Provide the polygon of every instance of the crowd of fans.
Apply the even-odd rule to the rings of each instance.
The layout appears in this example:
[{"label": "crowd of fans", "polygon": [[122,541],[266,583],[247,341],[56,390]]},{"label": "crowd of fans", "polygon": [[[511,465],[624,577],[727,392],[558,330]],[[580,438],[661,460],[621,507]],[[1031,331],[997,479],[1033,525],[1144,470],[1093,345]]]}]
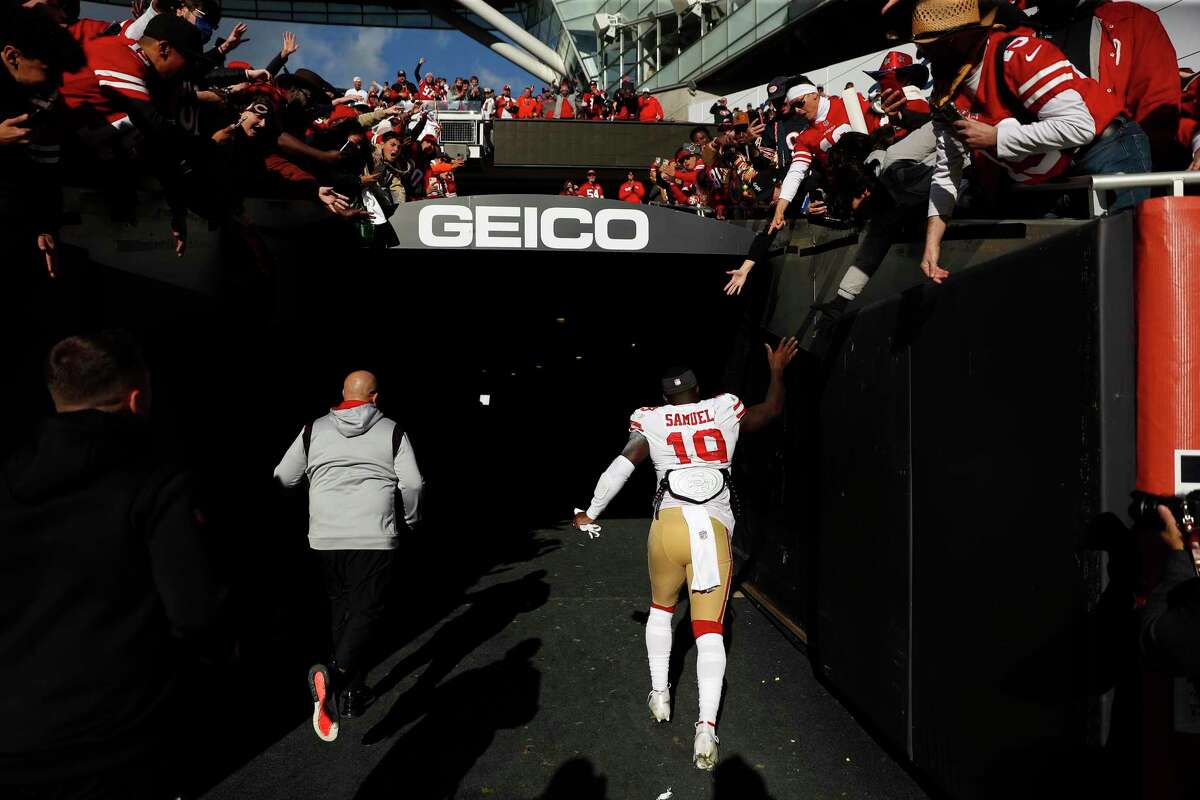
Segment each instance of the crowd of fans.
[{"label": "crowd of fans", "polygon": [[[157,176],[168,199],[177,254],[186,251],[188,211],[237,234],[228,238],[266,269],[270,261],[242,201],[248,192],[277,191],[310,201],[330,214],[357,222],[364,242],[381,247],[395,242],[387,217],[401,202],[456,195],[455,170],[464,163],[442,150],[438,110],[477,110],[488,119],[662,120],[664,111],[655,96],[624,81],[612,98],[595,83],[492,92],[476,78],[438,78],[418,59],[411,81],[402,69],[391,84],[355,78],[342,90],[309,69],[285,69],[300,43],[287,33],[276,56],[264,67],[230,59],[247,35],[242,23],[212,40],[221,23],[220,0],[137,0],[124,23],[79,18],[78,0],[6,0],[0,24],[5,69],[0,74],[0,200],[14,245],[40,250],[49,274],[54,275],[62,174],[77,182],[93,181],[114,197],[114,214],[130,206],[132,164]],[[1008,187],[1076,174],[1200,167],[1200,135],[1195,127],[1199,83],[1191,71],[1176,69],[1171,44],[1156,15],[1136,4],[1105,2],[1080,6],[1059,0],[918,0],[913,18],[920,62],[901,52],[889,52],[865,93],[853,86],[832,94],[800,74],[771,81],[764,104],[737,110],[724,97],[712,106],[713,127],[697,126],[675,153],[655,160],[617,193],[621,199],[686,207],[721,218],[770,217],[772,234],[797,212],[835,224],[872,226],[880,243],[908,224],[921,224],[927,204],[943,220],[955,213],[1004,213]],[[1020,50],[1062,80],[1044,95],[1017,97],[1017,58],[989,64],[983,54]],[[1063,33],[1082,20],[1099,24],[1101,44]],[[937,280],[938,231],[930,234],[926,271]],[[604,196],[595,179],[569,187],[572,194]],[[1126,191],[1111,206],[1115,210],[1142,196]],[[731,289],[736,291],[756,256],[751,254]]]},{"label": "crowd of fans", "polygon": [[0,203],[12,225],[13,245],[40,249],[49,275],[55,275],[62,175],[77,183],[94,183],[111,196],[113,213],[129,213],[134,201],[131,175],[151,172],[161,182],[171,209],[171,231],[179,256],[187,248],[189,211],[228,231],[261,270],[270,269],[269,257],[242,202],[250,189],[306,199],[337,216],[357,222],[365,244],[385,247],[396,239],[386,220],[401,202],[456,195],[455,169],[464,163],[442,150],[438,110],[476,110],[489,119],[662,120],[663,108],[649,92],[636,93],[627,81],[611,99],[595,82],[580,87],[569,81],[535,94],[532,85],[515,97],[507,84],[497,94],[473,76],[449,81],[423,69],[425,59],[418,59],[411,82],[403,69],[387,84],[354,77],[349,88],[340,89],[310,69],[285,69],[300,45],[293,33],[284,33],[278,54],[265,67],[230,58],[246,38],[246,24],[233,25],[226,37],[213,36],[222,23],[220,0],[135,0],[128,18],[119,23],[81,18],[78,0],[6,0],[0,11],[0,34],[6,69],[0,72]]},{"label": "crowd of fans", "polygon": [[[699,126],[671,158],[657,158],[647,173],[647,200],[689,207],[720,217],[769,217],[741,268],[732,271],[726,292],[737,293],[788,218],[802,216],[825,225],[865,230],[852,265],[832,302],[819,305],[814,315],[829,325],[860,292],[899,235],[926,237],[922,269],[935,282],[949,275],[939,264],[941,240],[951,216],[994,217],[1079,216],[1083,197],[1049,190],[1032,194],[1012,190],[1072,176],[1200,169],[1200,130],[1196,127],[1200,84],[1194,71],[1176,68],[1173,46],[1157,15],[1136,3],[1098,2],[1079,4],[1053,0],[920,0],[910,3],[918,60],[899,50],[887,53],[878,69],[865,72],[875,82],[863,93],[850,81],[841,93],[830,93],[803,74],[773,78],[762,106],[741,111],[720,99],[710,108],[718,133]],[[1110,192],[1108,213],[1129,208],[1151,193],[1145,187]],[[1085,27],[1093,34],[1071,37],[1070,31]]]},{"label": "crowd of fans", "polygon": [[211,41],[222,20],[219,0],[154,0],[149,4],[135,3],[128,20],[118,23],[80,18],[78,0],[29,0],[21,6],[11,1],[0,9],[0,41],[5,69],[0,72],[0,204],[7,220],[5,244],[41,250],[49,276],[55,274],[62,180],[97,186],[110,197],[113,214],[132,213],[135,176],[151,172],[161,184],[171,210],[171,230],[179,256],[187,249],[187,212],[236,234],[229,238],[261,269],[269,268],[269,257],[242,202],[248,193],[278,193],[312,202],[332,215],[358,222],[364,240],[383,247],[395,239],[386,218],[404,201],[455,195],[455,169],[463,163],[442,150],[439,123],[430,103],[405,100],[404,96],[422,98],[422,89],[405,85],[384,104],[357,79],[349,90],[341,91],[310,69],[284,70],[300,44],[292,33],[284,33],[277,56],[262,68],[229,57],[247,37],[244,23]]},{"label": "crowd of fans", "polygon": [[[393,83],[374,81],[364,90],[361,77],[353,77],[353,87],[344,93],[365,110],[396,105],[407,108],[415,104],[423,104],[438,110],[479,112],[487,119],[555,119],[663,121],[664,110],[657,98],[646,89],[639,93],[627,79],[612,97],[593,80],[586,85],[567,79],[556,87],[543,86],[537,92],[532,85],[523,87],[514,98],[512,85],[504,84],[498,94],[493,88],[482,86],[477,76],[455,78],[453,82],[426,71],[415,86],[403,70],[399,70]],[[419,76],[426,61],[419,58],[413,74]]]}]

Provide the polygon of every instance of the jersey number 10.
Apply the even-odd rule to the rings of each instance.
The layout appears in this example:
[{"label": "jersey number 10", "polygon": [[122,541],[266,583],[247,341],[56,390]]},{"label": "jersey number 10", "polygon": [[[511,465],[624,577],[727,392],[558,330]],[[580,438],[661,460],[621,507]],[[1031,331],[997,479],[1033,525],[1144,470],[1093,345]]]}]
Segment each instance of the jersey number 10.
[{"label": "jersey number 10", "polygon": [[[719,428],[697,430],[692,437],[692,443],[695,456],[702,461],[717,462],[728,462],[727,445]],[[676,431],[666,436],[666,441],[673,449],[680,464],[688,464],[693,462],[687,450],[682,432]]]}]

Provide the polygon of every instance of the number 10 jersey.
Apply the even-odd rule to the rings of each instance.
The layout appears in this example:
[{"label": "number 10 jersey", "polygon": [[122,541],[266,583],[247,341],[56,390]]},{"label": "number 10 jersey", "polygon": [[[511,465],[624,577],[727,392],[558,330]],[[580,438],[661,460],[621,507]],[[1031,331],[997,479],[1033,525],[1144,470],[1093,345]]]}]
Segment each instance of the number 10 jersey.
[{"label": "number 10 jersey", "polygon": [[[658,482],[662,481],[667,471],[700,467],[728,469],[731,465],[745,408],[738,397],[729,393],[690,404],[640,408],[630,416],[630,431],[642,435],[647,439]],[[734,524],[728,486],[720,495],[705,505],[709,512],[732,532]],[[662,498],[661,508],[681,507],[685,503],[666,492]]]}]

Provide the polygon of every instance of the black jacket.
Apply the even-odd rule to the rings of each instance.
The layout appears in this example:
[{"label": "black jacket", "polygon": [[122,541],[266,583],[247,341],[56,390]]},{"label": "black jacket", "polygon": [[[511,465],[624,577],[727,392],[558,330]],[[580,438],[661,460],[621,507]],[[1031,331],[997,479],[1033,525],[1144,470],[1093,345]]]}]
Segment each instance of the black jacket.
[{"label": "black jacket", "polygon": [[1173,674],[1193,677],[1200,676],[1200,579],[1196,575],[1195,565],[1190,551],[1170,551],[1165,559],[1162,579],[1148,597],[1141,624],[1141,640],[1143,652],[1159,667]]},{"label": "black jacket", "polygon": [[193,655],[211,653],[222,592],[215,579],[186,476],[155,458],[143,422],[129,415],[84,411],[59,415],[42,422],[32,442],[9,457],[0,472],[0,686],[0,711],[10,723],[0,726],[0,783],[59,780],[91,774],[146,758],[165,741],[180,667]]}]

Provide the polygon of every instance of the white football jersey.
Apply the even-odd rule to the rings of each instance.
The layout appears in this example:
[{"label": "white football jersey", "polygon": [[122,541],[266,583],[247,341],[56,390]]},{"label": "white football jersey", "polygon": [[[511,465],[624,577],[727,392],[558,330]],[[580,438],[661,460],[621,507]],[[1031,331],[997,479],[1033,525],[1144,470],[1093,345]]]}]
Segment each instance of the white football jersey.
[{"label": "white football jersey", "polygon": [[[728,469],[731,465],[745,408],[738,397],[729,393],[690,404],[640,408],[630,416],[630,431],[638,433],[647,439],[657,478],[660,483],[667,471],[697,467]],[[728,487],[720,495],[706,504],[707,510],[731,531],[734,523]],[[663,497],[661,508],[681,507],[685,503],[667,493]]]}]

